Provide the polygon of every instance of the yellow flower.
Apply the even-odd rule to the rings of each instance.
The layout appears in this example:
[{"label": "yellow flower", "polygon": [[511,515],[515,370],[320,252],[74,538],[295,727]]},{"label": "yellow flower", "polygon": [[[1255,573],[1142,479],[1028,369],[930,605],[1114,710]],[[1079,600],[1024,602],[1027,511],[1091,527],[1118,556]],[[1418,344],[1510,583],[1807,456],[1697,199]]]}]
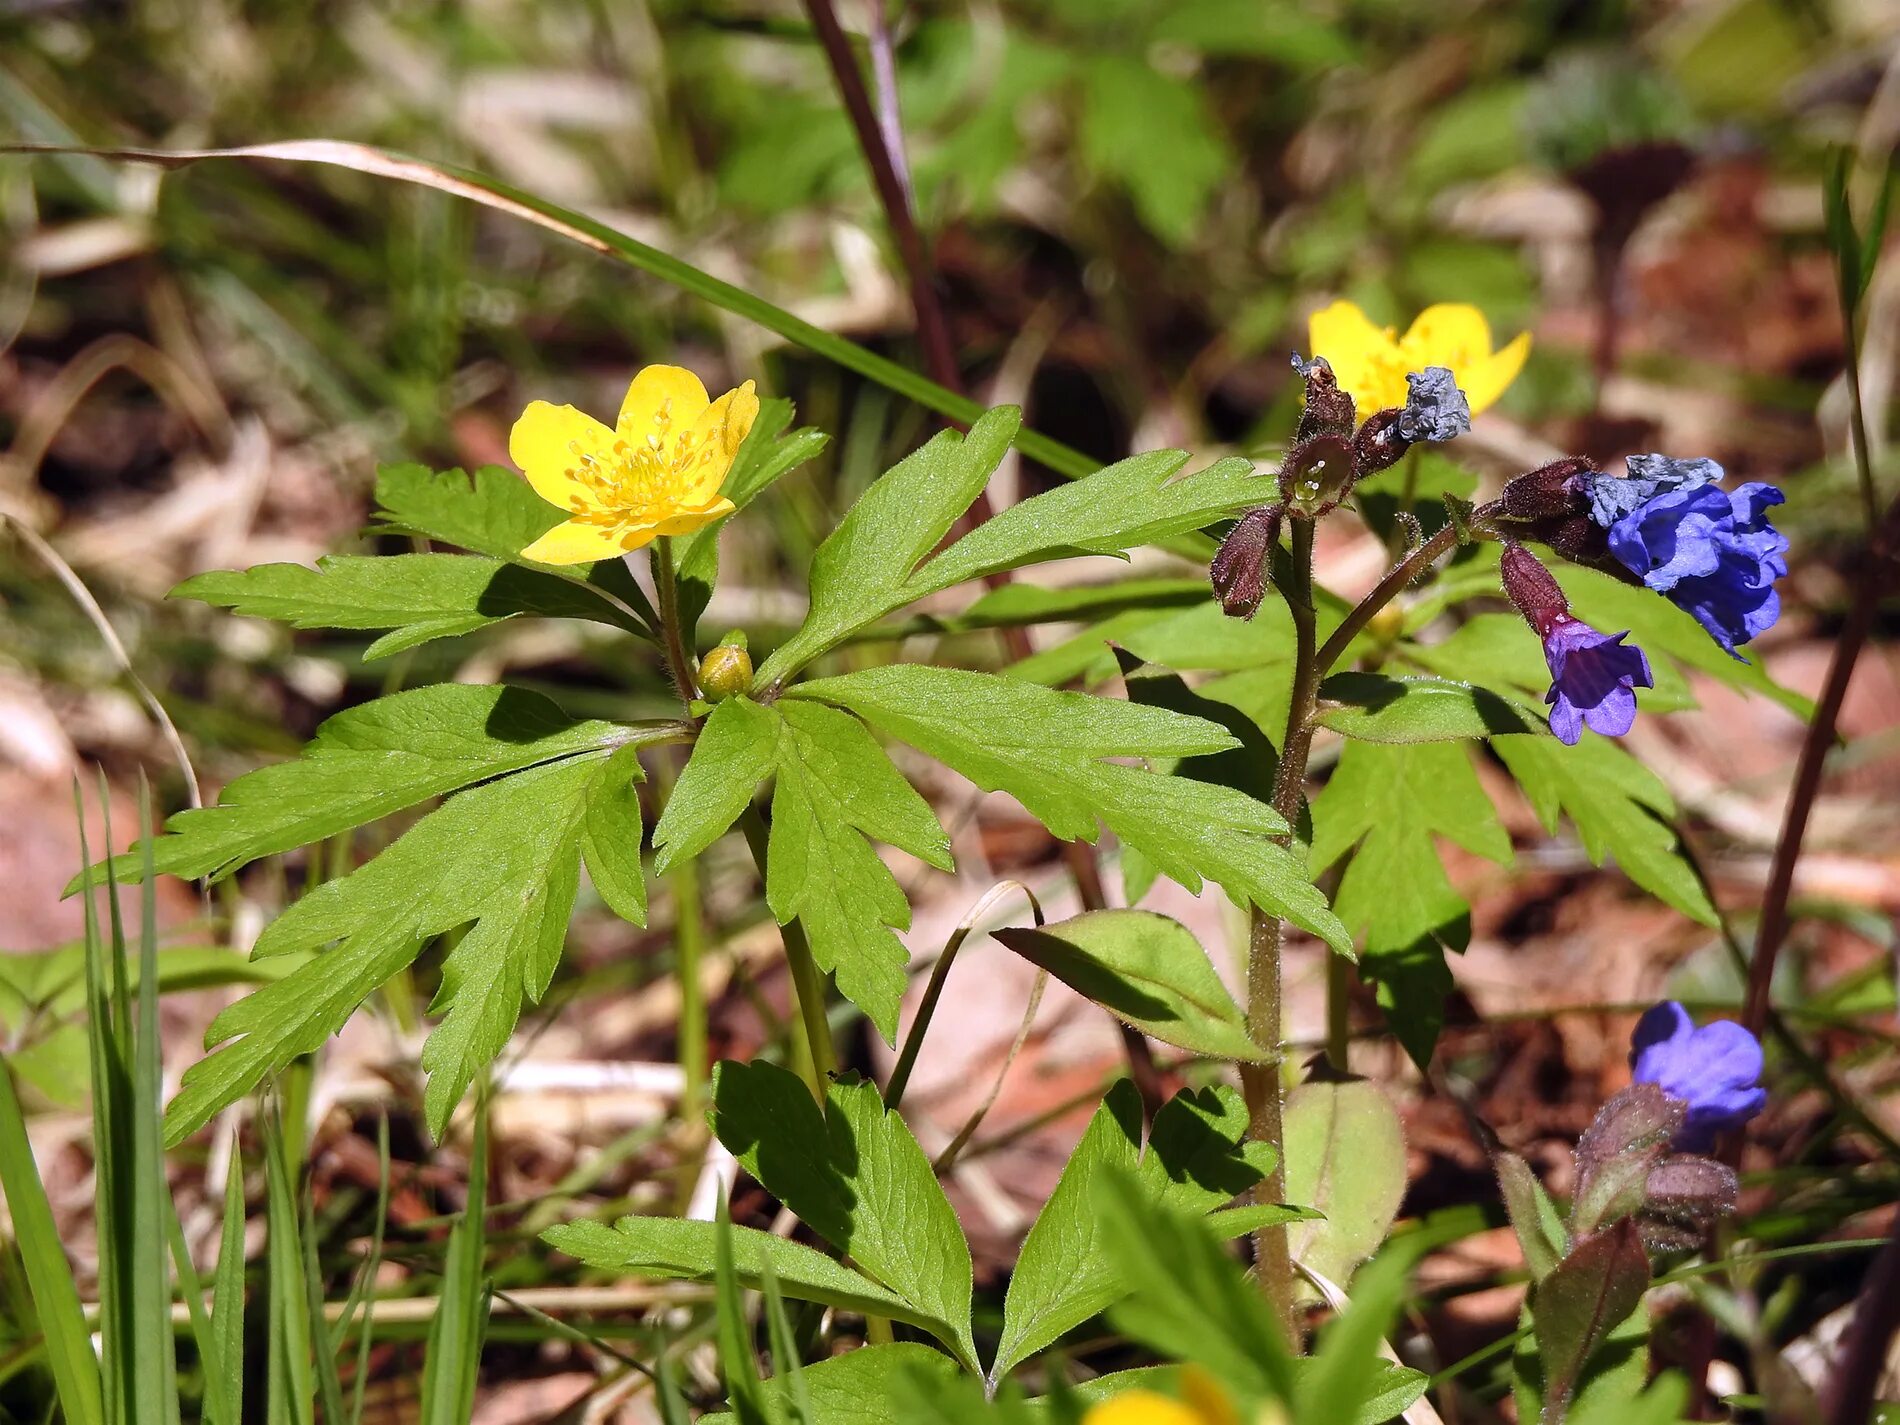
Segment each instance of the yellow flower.
[{"label": "yellow flower", "polygon": [[1377,327],[1353,302],[1338,300],[1309,318],[1309,342],[1313,354],[1327,359],[1341,388],[1352,396],[1361,422],[1375,410],[1404,405],[1408,394],[1406,375],[1434,365],[1450,368],[1474,415],[1493,404],[1519,374],[1531,345],[1531,333],[1524,332],[1495,352],[1487,320],[1475,306],[1450,303],[1436,304],[1421,312],[1401,339],[1392,328]]},{"label": "yellow flower", "polygon": [[642,548],[657,536],[690,533],[736,508],[719,491],[760,407],[751,380],[711,402],[699,377],[681,367],[647,366],[634,377],[613,429],[570,406],[533,401],[511,430],[509,453],[541,498],[569,512],[570,517],[521,551],[524,558],[558,566],[597,561]]},{"label": "yellow flower", "polygon": [[1206,1372],[1190,1364],[1179,1372],[1183,1400],[1139,1388],[1125,1390],[1092,1406],[1084,1417],[1083,1425],[1240,1425],[1240,1417],[1225,1392]]}]

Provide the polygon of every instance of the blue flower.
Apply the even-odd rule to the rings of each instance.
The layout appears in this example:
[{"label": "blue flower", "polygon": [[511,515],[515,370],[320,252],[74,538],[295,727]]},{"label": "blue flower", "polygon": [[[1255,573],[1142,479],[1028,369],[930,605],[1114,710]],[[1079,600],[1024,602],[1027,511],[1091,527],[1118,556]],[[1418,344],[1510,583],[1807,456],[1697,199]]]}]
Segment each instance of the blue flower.
[{"label": "blue flower", "polygon": [[1407,374],[1408,397],[1397,422],[1397,430],[1404,440],[1411,443],[1448,441],[1471,430],[1471,412],[1465,393],[1458,387],[1453,373],[1448,367],[1433,366]]},{"label": "blue flower", "polygon": [[1631,455],[1626,461],[1626,477],[1615,477],[1597,471],[1590,476],[1586,486],[1591,518],[1605,530],[1660,494],[1689,490],[1721,482],[1725,473],[1720,464],[1707,458],[1678,459],[1658,454]]},{"label": "blue flower", "polygon": [[1758,1085],[1763,1066],[1763,1051],[1756,1037],[1735,1021],[1718,1020],[1698,1029],[1681,1003],[1666,1001],[1644,1013],[1633,1034],[1631,1061],[1635,1081],[1656,1084],[1664,1093],[1687,1104],[1684,1127],[1677,1135],[1676,1146],[1685,1151],[1707,1151],[1717,1133],[1741,1127],[1764,1108],[1768,1094]]},{"label": "blue flower", "polygon": [[1766,511],[1786,498],[1778,488],[1764,483],[1746,483],[1731,492],[1708,483],[1684,486],[1655,495],[1616,521],[1607,537],[1612,554],[1649,586],[1694,616],[1720,646],[1741,661],[1736,649],[1776,622],[1780,607],[1773,581],[1787,574],[1788,540],[1767,521]]},{"label": "blue flower", "polygon": [[1628,631],[1607,636],[1565,613],[1557,615],[1539,628],[1552,681],[1545,700],[1551,707],[1549,722],[1553,733],[1567,745],[1576,745],[1585,726],[1604,736],[1622,736],[1630,730],[1636,714],[1634,687],[1654,686],[1649,662],[1640,648],[1622,645]]}]

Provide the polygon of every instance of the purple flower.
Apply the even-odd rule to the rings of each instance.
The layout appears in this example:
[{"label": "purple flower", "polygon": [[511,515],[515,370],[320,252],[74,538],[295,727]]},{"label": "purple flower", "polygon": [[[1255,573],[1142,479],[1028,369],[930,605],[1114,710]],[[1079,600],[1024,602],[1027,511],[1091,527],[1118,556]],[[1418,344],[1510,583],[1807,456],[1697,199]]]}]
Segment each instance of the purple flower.
[{"label": "purple flower", "polygon": [[1453,372],[1447,367],[1433,366],[1407,374],[1408,397],[1397,422],[1398,433],[1405,441],[1413,443],[1449,441],[1471,429],[1471,411],[1465,394],[1457,385]]},{"label": "purple flower", "polygon": [[1545,701],[1552,706],[1548,721],[1553,732],[1566,745],[1576,745],[1585,726],[1603,736],[1622,736],[1630,730],[1636,714],[1635,687],[1653,687],[1650,665],[1640,647],[1622,646],[1628,632],[1607,636],[1564,612],[1538,628],[1552,679]]},{"label": "purple flower", "polygon": [[1763,1049],[1754,1035],[1735,1021],[1719,1020],[1698,1029],[1681,1003],[1667,1000],[1644,1013],[1633,1034],[1631,1061],[1635,1081],[1655,1084],[1666,1094],[1687,1104],[1684,1127],[1676,1136],[1676,1146],[1685,1152],[1707,1151],[1718,1132],[1739,1128],[1763,1109],[1768,1095],[1758,1084],[1763,1066]]},{"label": "purple flower", "polygon": [[1679,459],[1659,454],[1644,454],[1627,457],[1625,477],[1614,477],[1602,472],[1591,473],[1586,484],[1591,518],[1605,530],[1658,495],[1694,489],[1723,480],[1725,472],[1717,462],[1705,458]]},{"label": "purple flower", "polygon": [[1663,491],[1620,518],[1609,530],[1609,547],[1618,560],[1654,589],[1694,616],[1722,648],[1740,661],[1736,648],[1772,626],[1780,611],[1773,581],[1787,574],[1788,540],[1767,521],[1766,511],[1786,498],[1778,488],[1764,483],[1747,483],[1730,492],[1708,483]]}]

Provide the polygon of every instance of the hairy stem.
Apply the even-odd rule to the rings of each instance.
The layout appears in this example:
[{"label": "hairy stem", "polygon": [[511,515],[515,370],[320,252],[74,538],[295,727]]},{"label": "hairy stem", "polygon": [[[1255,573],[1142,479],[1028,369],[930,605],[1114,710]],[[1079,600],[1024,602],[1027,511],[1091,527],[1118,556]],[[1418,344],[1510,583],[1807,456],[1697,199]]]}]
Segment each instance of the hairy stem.
[{"label": "hairy stem", "polygon": [[[1275,1153],[1275,1165],[1255,1190],[1255,1201],[1277,1204],[1285,1199],[1284,1135],[1281,1075],[1282,1031],[1282,921],[1255,906],[1250,915],[1247,1023],[1249,1037],[1268,1055],[1265,1063],[1242,1067],[1242,1085],[1249,1113],[1251,1139],[1268,1144]],[[1319,679],[1312,586],[1313,526],[1311,520],[1295,519],[1291,528],[1291,578],[1284,590],[1296,637],[1293,691],[1274,785],[1273,804],[1291,830],[1298,816],[1311,737],[1311,717]],[[1255,1231],[1255,1263],[1263,1293],[1292,1345],[1300,1341],[1293,1301],[1293,1275],[1284,1225],[1268,1225]]]},{"label": "hairy stem", "polygon": [[[1428,568],[1457,545],[1459,536],[1455,525],[1448,524],[1399,561],[1344,619],[1318,651],[1316,682],[1330,672],[1351,642],[1379,611]],[[1474,522],[1482,519],[1490,511],[1488,507],[1474,514]]]},{"label": "hairy stem", "polygon": [[652,544],[651,566],[654,580],[661,636],[670,676],[682,700],[690,705],[697,696],[694,666],[686,648],[681,624],[672,541],[671,536],[659,536]]},{"label": "hairy stem", "polygon": [[[825,979],[813,956],[803,924],[795,917],[780,928],[802,1028],[808,1063],[807,1083],[821,1107],[826,1100],[825,1085],[837,1065],[827,1013]],[[740,825],[762,880],[765,876],[768,857],[769,831],[765,818],[756,806],[748,807],[741,817]]]}]

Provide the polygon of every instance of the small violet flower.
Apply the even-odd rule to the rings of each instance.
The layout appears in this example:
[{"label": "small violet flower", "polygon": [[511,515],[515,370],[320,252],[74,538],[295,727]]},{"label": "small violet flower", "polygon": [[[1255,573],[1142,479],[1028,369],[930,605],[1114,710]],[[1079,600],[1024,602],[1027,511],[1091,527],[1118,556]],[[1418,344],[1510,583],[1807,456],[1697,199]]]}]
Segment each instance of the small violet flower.
[{"label": "small violet flower", "polygon": [[1603,736],[1621,736],[1629,733],[1636,715],[1635,687],[1653,687],[1653,678],[1646,656],[1640,648],[1622,645],[1629,632],[1606,635],[1565,613],[1553,620],[1548,628],[1539,630],[1552,680],[1545,699],[1551,706],[1549,721],[1552,732],[1566,745],[1576,745],[1585,726]]},{"label": "small violet flower", "polygon": [[1501,570],[1505,592],[1541,640],[1552,681],[1545,700],[1552,708],[1549,719],[1552,732],[1567,745],[1576,745],[1585,726],[1604,736],[1622,736],[1630,730],[1636,713],[1635,687],[1653,687],[1651,668],[1641,648],[1622,645],[1628,631],[1607,636],[1572,616],[1561,588],[1540,561],[1521,545],[1509,544],[1502,555]]},{"label": "small violet flower", "polygon": [[1472,413],[1466,395],[1459,387],[1452,371],[1445,366],[1430,366],[1406,375],[1408,395],[1397,422],[1398,433],[1406,441],[1411,443],[1448,441],[1471,430]]},{"label": "small violet flower", "polygon": [[1633,1035],[1631,1061],[1635,1081],[1655,1084],[1666,1094],[1687,1104],[1684,1128],[1677,1134],[1676,1145],[1681,1151],[1702,1152],[1712,1147],[1716,1133],[1739,1128],[1761,1111],[1767,1100],[1766,1090],[1759,1086],[1764,1056],[1758,1039],[1739,1023],[1723,1020],[1697,1028],[1682,1004],[1670,1000],[1652,1007],[1640,1019]]},{"label": "small violet flower", "polygon": [[1786,498],[1778,488],[1764,483],[1747,483],[1730,492],[1708,483],[1661,492],[1618,519],[1609,529],[1610,552],[1646,584],[1694,616],[1721,647],[1740,661],[1736,648],[1771,627],[1781,611],[1773,581],[1787,574],[1788,539],[1768,522],[1766,511]]}]

